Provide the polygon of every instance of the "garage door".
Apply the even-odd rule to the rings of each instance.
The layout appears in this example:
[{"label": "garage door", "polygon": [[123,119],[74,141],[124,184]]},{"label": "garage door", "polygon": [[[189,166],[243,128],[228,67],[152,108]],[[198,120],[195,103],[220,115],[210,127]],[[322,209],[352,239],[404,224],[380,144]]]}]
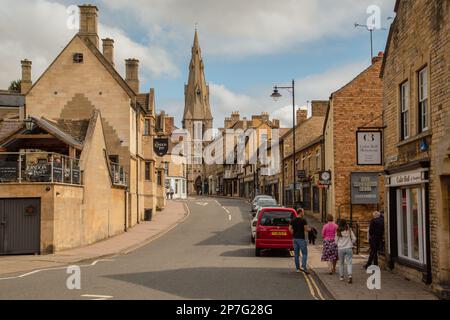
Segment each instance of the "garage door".
[{"label": "garage door", "polygon": [[0,199],[0,254],[39,254],[40,250],[40,199]]}]

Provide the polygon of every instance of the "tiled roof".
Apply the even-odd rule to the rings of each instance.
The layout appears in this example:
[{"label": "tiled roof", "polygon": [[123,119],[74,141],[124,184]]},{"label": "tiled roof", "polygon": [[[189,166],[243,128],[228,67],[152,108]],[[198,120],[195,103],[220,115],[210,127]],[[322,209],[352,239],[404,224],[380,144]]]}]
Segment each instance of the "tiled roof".
[{"label": "tiled roof", "polygon": [[17,131],[23,127],[23,123],[22,121],[12,120],[0,120],[0,140],[3,140],[5,136],[6,137]]}]

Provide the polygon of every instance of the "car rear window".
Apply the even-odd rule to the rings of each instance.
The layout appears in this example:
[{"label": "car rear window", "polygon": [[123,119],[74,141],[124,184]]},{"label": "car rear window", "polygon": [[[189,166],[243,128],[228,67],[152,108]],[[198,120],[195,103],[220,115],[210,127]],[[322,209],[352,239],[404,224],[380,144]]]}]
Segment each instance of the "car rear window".
[{"label": "car rear window", "polygon": [[270,212],[265,212],[263,213],[261,218],[260,223],[262,226],[288,226],[294,217],[294,213],[287,211],[268,211]]},{"label": "car rear window", "polygon": [[266,206],[277,205],[277,202],[275,200],[271,200],[266,199],[258,201],[258,205],[262,206]]}]

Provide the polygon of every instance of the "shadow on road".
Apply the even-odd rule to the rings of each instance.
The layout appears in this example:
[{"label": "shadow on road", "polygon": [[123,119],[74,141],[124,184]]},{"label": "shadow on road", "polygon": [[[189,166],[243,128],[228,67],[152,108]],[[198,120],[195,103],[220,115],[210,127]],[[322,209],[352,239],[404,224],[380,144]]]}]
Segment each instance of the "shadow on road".
[{"label": "shadow on road", "polygon": [[191,268],[151,272],[109,275],[105,277],[112,279],[126,282],[146,287],[155,290],[175,295],[178,297],[186,299],[267,299],[274,300],[312,299],[302,276],[286,269],[272,268],[225,268],[203,267],[201,268]]},{"label": "shadow on road", "polygon": [[250,238],[250,228],[246,223],[242,222],[234,225],[222,231],[214,232],[214,235],[198,243],[197,245],[202,246],[208,246],[231,245],[248,245]]},{"label": "shadow on road", "polygon": [[[255,257],[255,251],[254,247],[250,247],[252,248],[246,248],[223,252],[220,256],[229,257]],[[291,256],[288,250],[266,250],[262,252],[262,256],[266,258],[291,258]]]}]

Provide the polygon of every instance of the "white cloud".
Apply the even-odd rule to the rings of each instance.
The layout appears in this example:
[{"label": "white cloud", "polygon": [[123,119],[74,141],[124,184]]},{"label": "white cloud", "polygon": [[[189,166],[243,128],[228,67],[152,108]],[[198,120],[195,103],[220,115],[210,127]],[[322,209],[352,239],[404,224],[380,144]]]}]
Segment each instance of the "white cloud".
[{"label": "white cloud", "polygon": [[[266,94],[262,96],[252,96],[234,92],[222,85],[216,84],[210,84],[211,106],[214,117],[214,123],[216,127],[222,127],[224,118],[230,115],[232,111],[240,111],[241,117],[245,116],[248,118],[255,114],[259,114],[263,111],[269,112],[271,117],[278,118],[283,126],[287,127],[292,126],[292,113],[291,94],[288,92],[281,92],[284,97],[277,102],[273,102],[269,97],[269,93],[271,89],[270,85],[267,86]],[[299,106],[306,106],[307,100],[328,100],[331,94],[349,82],[367,67],[367,62],[358,62],[330,69],[320,73],[310,75],[296,80],[296,100]]]},{"label": "white cloud", "polygon": [[[66,6],[61,4],[44,0],[33,1],[19,0],[5,0],[0,7],[0,26],[1,34],[0,59],[1,63],[0,82],[0,88],[5,88],[9,85],[10,81],[21,77],[20,60],[26,58],[32,61],[32,76],[35,81],[75,34],[78,30],[70,30],[67,26],[68,15]],[[177,68],[171,61],[166,51],[159,47],[143,45],[134,41],[122,30],[99,23],[100,37],[109,37],[115,39],[115,62],[118,69],[124,75],[124,58],[138,58],[141,62],[142,74],[144,78],[152,76],[165,75],[174,76],[178,74]]]},{"label": "white cloud", "polygon": [[311,41],[329,37],[347,37],[354,34],[354,22],[364,23],[368,17],[366,10],[370,5],[379,5],[382,10],[382,22],[386,19],[394,7],[395,0],[281,0],[277,1],[269,0],[232,0],[222,1],[200,0],[136,0],[131,2],[120,0],[103,0],[104,5],[114,9],[127,10],[137,17],[137,22],[146,28],[153,39],[186,45],[186,41],[191,41],[194,24],[198,23],[204,51],[211,55],[234,56],[243,57],[254,54],[278,53],[293,47],[298,47]]}]

